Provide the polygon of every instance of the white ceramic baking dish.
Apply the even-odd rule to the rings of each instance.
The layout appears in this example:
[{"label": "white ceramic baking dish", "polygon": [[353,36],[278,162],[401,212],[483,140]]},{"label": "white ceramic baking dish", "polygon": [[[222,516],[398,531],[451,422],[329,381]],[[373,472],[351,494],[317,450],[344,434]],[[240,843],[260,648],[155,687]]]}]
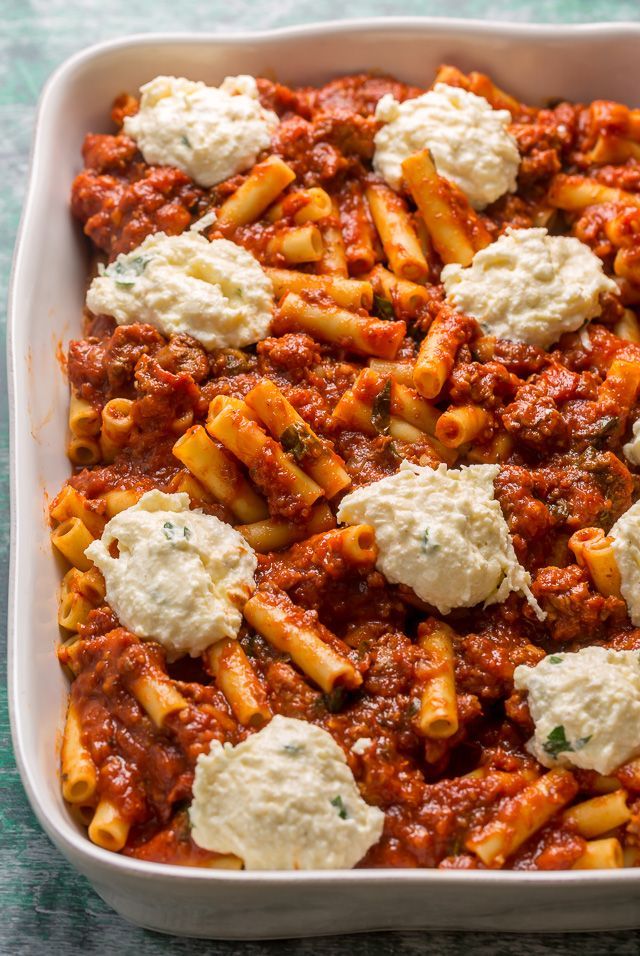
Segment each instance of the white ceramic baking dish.
[{"label": "white ceramic baking dish", "polygon": [[207,871],[146,863],[117,856],[92,845],[70,818],[59,794],[58,747],[68,684],[56,663],[56,593],[60,572],[51,553],[46,517],[46,502],[68,475],[65,447],[68,391],[57,353],[60,345],[79,332],[86,271],[84,240],[68,209],[70,183],[80,167],[80,148],[85,132],[105,130],[112,97],[164,72],[217,83],[227,74],[247,73],[277,77],[289,83],[320,83],[336,75],[363,70],[386,71],[412,83],[427,85],[441,61],[487,72],[500,84],[528,101],[539,102],[561,94],[571,99],[614,98],[638,106],[637,65],[640,52],[640,24],[543,27],[429,19],[377,20],[324,24],[251,35],[139,36],[98,45],[69,59],[49,80],[40,103],[28,194],[15,259],[9,314],[9,365],[12,441],[12,553],[9,606],[9,642],[12,728],[16,754],[26,792],[39,821],[59,850],[89,879],[101,897],[125,917],[147,928],[184,935],[229,938],[268,938],[370,930],[432,928],[519,931],[589,930],[640,927],[640,869],[609,872],[484,872],[368,870],[288,873]]}]

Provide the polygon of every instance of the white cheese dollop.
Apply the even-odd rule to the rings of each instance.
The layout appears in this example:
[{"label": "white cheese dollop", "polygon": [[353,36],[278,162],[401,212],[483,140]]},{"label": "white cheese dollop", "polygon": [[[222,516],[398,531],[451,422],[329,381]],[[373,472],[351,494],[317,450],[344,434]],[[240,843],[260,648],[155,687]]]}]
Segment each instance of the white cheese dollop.
[{"label": "white cheese dollop", "polygon": [[623,445],[623,452],[628,461],[633,465],[640,466],[640,418],[633,425],[631,441]]},{"label": "white cheese dollop", "polygon": [[342,500],[337,515],[339,521],[349,524],[365,523],[373,526],[379,553],[376,566],[391,583],[400,583],[411,587],[419,598],[447,614],[454,608],[474,606],[481,602],[488,604],[504,601],[511,591],[522,591],[540,616],[540,611],[529,590],[530,576],[518,563],[499,502],[495,500],[493,482],[500,468],[494,465],[473,465],[450,471],[443,463],[435,470],[403,461],[398,473],[357,489]]},{"label": "white cheese dollop", "polygon": [[[186,493],[167,494],[154,490],[144,494],[135,505],[119,513],[106,524],[102,538],[91,543],[85,553],[104,574],[106,585],[106,599],[124,627],[140,637],[154,639],[164,646],[170,661],[186,654],[197,657],[210,645],[224,638],[235,638],[242,622],[242,608],[255,587],[254,576],[257,565],[256,554],[236,530],[217,518],[189,508],[190,500]],[[117,543],[117,557],[111,552]]]},{"label": "white cheese dollop", "polygon": [[457,264],[445,265],[441,276],[448,302],[465,313],[476,318],[486,333],[497,337],[526,343],[546,349],[564,333],[577,330],[587,320],[601,313],[600,297],[603,292],[618,292],[616,284],[604,274],[601,260],[584,244],[574,237],[549,236],[545,228],[516,229],[508,228],[499,239],[474,255],[471,265],[465,268]]},{"label": "white cheese dollop", "polygon": [[484,98],[461,89],[438,83],[432,90],[421,96],[398,103],[390,93],[382,97],[376,108],[376,118],[384,124],[375,136],[374,169],[395,189],[400,189],[403,177],[401,164],[409,156],[426,148],[430,150],[439,174],[457,184],[465,194],[474,208],[482,209],[505,193],[515,191],[520,159],[517,143],[507,130],[512,118],[507,110],[494,110]]},{"label": "white cheese dollop", "polygon": [[611,529],[610,534],[613,539],[612,545],[621,580],[621,593],[627,604],[628,614],[634,626],[640,627],[640,501],[638,501],[615,522]]},{"label": "white cheese dollop", "polygon": [[148,323],[165,335],[184,333],[196,339],[208,350],[226,347],[238,348],[255,343],[267,336],[272,318],[272,282],[252,254],[229,240],[217,239],[210,242],[197,232],[187,232],[174,237],[159,233],[147,236],[140,246],[127,254],[122,254],[92,281],[86,297],[87,307],[95,314],[101,313],[112,316],[118,324]]},{"label": "white cheese dollop", "polygon": [[528,706],[535,725],[535,734],[526,747],[544,766],[551,767],[559,764],[593,770],[607,775],[640,752],[640,652],[609,650],[595,645],[573,652],[548,655],[534,667],[520,665],[514,670],[515,689],[528,691]]},{"label": "white cheese dollop", "polygon": [[141,99],[138,113],[124,119],[124,132],[135,140],[147,163],[174,166],[185,172],[201,186],[211,187],[253,166],[262,151],[269,148],[272,135],[279,121],[275,113],[263,108],[259,102],[256,81],[252,76],[226,77],[220,87],[210,87],[201,82],[170,76],[158,76],[141,87]]},{"label": "white cheese dollop", "polygon": [[277,715],[262,729],[235,747],[212,741],[209,754],[198,756],[190,812],[193,839],[200,847],[221,853],[232,853],[242,859],[246,868],[253,870],[333,869],[354,867],[382,834],[384,813],[363,801],[341,749],[328,732],[306,722]]}]

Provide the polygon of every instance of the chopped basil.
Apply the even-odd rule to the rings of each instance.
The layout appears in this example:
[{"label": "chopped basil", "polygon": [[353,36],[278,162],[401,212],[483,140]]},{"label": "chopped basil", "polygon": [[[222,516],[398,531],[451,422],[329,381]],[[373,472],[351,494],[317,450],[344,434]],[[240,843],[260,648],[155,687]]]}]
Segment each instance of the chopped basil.
[{"label": "chopped basil", "polygon": [[182,539],[189,540],[191,536],[191,530],[186,526],[182,527],[175,525],[172,522],[168,521],[163,524],[163,532],[165,536],[169,541],[174,542],[178,541]]},{"label": "chopped basil", "polygon": [[566,737],[564,726],[559,725],[550,732],[543,746],[544,751],[552,757],[556,757],[563,752],[574,752],[583,748],[590,740],[592,735],[578,739],[572,744]]},{"label": "chopped basil", "polygon": [[297,756],[304,751],[303,745],[299,744],[284,744],[283,747],[283,751],[291,756]]},{"label": "chopped basil", "polygon": [[338,795],[330,800],[331,805],[335,807],[338,811],[338,815],[342,820],[346,820],[348,817],[348,812],[346,807],[340,795]]},{"label": "chopped basil", "polygon": [[393,305],[390,301],[376,294],[373,298],[373,312],[376,317],[385,320],[395,320],[395,314]]},{"label": "chopped basil", "polygon": [[569,751],[573,751],[573,746],[566,738],[564,726],[561,725],[554,728],[549,734],[543,746],[544,751],[548,754],[555,757],[564,752]]},{"label": "chopped basil", "polygon": [[394,441],[390,441],[387,446],[387,451],[392,458],[399,461],[403,461],[403,456],[399,453],[397,443]]},{"label": "chopped basil", "polygon": [[326,709],[331,713],[339,712],[343,705],[346,699],[346,691],[341,687],[337,687],[328,693],[323,695],[323,698]]},{"label": "chopped basil", "polygon": [[555,655],[551,655],[548,659],[550,664],[558,664],[562,663],[563,659],[562,657]]},{"label": "chopped basil", "polygon": [[295,422],[285,428],[280,437],[280,442],[285,451],[290,452],[297,462],[307,458],[317,458],[321,450],[320,442],[313,436],[305,425],[299,422]]},{"label": "chopped basil", "polygon": [[138,276],[142,274],[150,259],[142,256],[136,256],[124,262],[118,260],[114,265],[114,272],[119,274],[128,275],[132,274]]},{"label": "chopped basil", "polygon": [[180,142],[186,147],[191,149],[192,147],[190,142],[187,136],[183,134],[180,138]]},{"label": "chopped basil", "polygon": [[129,287],[135,283],[135,278],[141,275],[146,267],[150,259],[142,256],[136,256],[125,261],[118,260],[106,270],[106,274],[113,276],[116,285],[122,287]]},{"label": "chopped basil", "polygon": [[603,438],[612,433],[616,428],[619,423],[619,418],[616,416],[605,416],[594,423],[594,437]]},{"label": "chopped basil", "polygon": [[422,550],[424,554],[428,554],[432,553],[437,550],[439,545],[429,541],[429,529],[425,528],[422,539]]},{"label": "chopped basil", "polygon": [[388,379],[381,390],[377,395],[373,402],[372,407],[371,421],[378,434],[389,434],[391,411],[391,379]]}]

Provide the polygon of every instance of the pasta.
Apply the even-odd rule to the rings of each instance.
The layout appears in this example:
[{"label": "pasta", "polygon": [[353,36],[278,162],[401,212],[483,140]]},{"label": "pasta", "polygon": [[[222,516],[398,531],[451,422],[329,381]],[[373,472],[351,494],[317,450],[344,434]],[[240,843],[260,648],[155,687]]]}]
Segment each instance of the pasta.
[{"label": "pasta", "polygon": [[374,184],[367,188],[366,195],[374,222],[379,235],[393,274],[403,280],[418,282],[426,280],[429,274],[429,267],[412,225],[405,205],[400,197],[391,189],[380,184]]},{"label": "pasta", "polygon": [[95,436],[100,432],[101,424],[100,411],[89,402],[81,398],[72,392],[70,397],[69,410],[69,429],[75,437],[83,438]]},{"label": "pasta", "polygon": [[[269,438],[258,424],[231,405],[226,405],[207,426],[210,434],[216,438],[254,473],[255,479],[267,492],[268,482],[274,482],[292,495],[296,496],[307,506],[314,504],[323,493],[323,489],[286,455],[281,445]],[[262,469],[266,472],[263,478],[259,475]]]},{"label": "pasta", "polygon": [[436,437],[447,447],[457,448],[461,445],[475,441],[485,430],[491,426],[491,415],[483,408],[473,405],[450,407],[438,419],[435,428]]},{"label": "pasta", "polygon": [[77,711],[74,703],[70,702],[67,714],[61,752],[62,788],[63,796],[69,803],[81,805],[89,803],[93,798],[96,790],[97,780],[96,768],[90,754],[82,742],[81,728]]},{"label": "pasta", "polygon": [[316,267],[320,274],[342,277],[348,277],[348,270],[344,243],[340,225],[340,214],[338,205],[333,198],[331,215],[325,219],[321,229],[322,242],[323,246],[322,255]]},{"label": "pasta", "polygon": [[[87,139],[84,168],[72,186],[72,209],[93,246],[94,281],[111,311],[85,309],[82,333],[69,344],[68,481],[47,507],[61,583],[57,607],[58,657],[71,686],[60,751],[61,791],[75,821],[98,847],[140,859],[208,868],[240,869],[251,861],[199,845],[190,826],[195,777],[205,762],[274,731],[284,717],[330,736],[361,804],[386,824],[358,866],[567,870],[640,867],[636,819],[640,795],[640,753],[613,767],[590,758],[620,702],[602,683],[602,712],[613,715],[606,728],[579,729],[579,711],[557,720],[545,737],[531,683],[523,689],[518,666],[548,682],[580,648],[640,653],[615,525],[638,496],[637,421],[640,409],[640,199],[633,171],[640,156],[640,111],[604,100],[542,109],[521,102],[487,76],[445,64],[434,80],[478,96],[521,156],[509,190],[478,211],[470,200],[489,166],[492,142],[465,142],[445,174],[436,133],[397,138],[397,179],[380,159],[388,93],[408,115],[420,90],[387,77],[360,74],[299,90],[259,77],[256,104],[276,114],[264,147],[230,178],[208,188],[168,163],[149,165],[123,128]],[[591,249],[598,288],[573,326],[544,349],[513,323],[513,337],[499,339],[483,309],[513,305],[497,277],[472,316],[455,305],[445,265],[465,266],[508,231],[542,227]],[[305,796],[298,750],[284,747],[262,779],[271,805]],[[299,832],[321,845],[324,815],[337,846],[353,806],[327,776],[327,800]],[[258,821],[268,800],[249,784],[237,794]],[[485,555],[489,535],[504,524],[505,552]],[[172,259],[192,226],[198,234],[184,262]],[[143,243],[161,233],[165,259],[150,258]],[[222,240],[231,264],[219,270],[209,245]],[[479,577],[483,596],[473,607],[461,593]],[[136,114],[137,100],[122,98],[113,115]],[[537,261],[530,263],[532,302],[538,280]],[[543,308],[541,321],[555,323],[553,308]],[[554,262],[541,269],[554,284]],[[590,701],[583,687],[571,701]]]},{"label": "pasta", "polygon": [[299,540],[303,540],[310,535],[324,531],[335,526],[335,519],[331,510],[326,504],[319,504],[313,508],[307,522],[303,524],[279,518],[271,518],[249,524],[236,526],[237,530],[241,533],[254,550],[260,553],[267,553],[282,550]]},{"label": "pasta", "polygon": [[295,265],[300,263],[317,262],[322,258],[323,250],[322,236],[317,226],[310,224],[289,229],[279,233],[269,242],[268,251],[271,256],[281,256],[287,264]]},{"label": "pasta", "polygon": [[173,453],[188,469],[197,480],[218,500],[227,505],[240,520],[249,521],[260,520],[268,515],[266,506],[258,495],[250,486],[232,459],[217,445],[209,439],[203,427],[198,424],[189,429],[173,446]]},{"label": "pasta", "polygon": [[406,159],[402,165],[404,176],[436,250],[445,264],[454,263],[469,265],[475,252],[489,244],[490,238],[485,228],[471,208],[463,194],[451,183],[438,175],[432,157],[427,149]]},{"label": "pasta", "polygon": [[268,221],[273,222],[290,216],[298,226],[308,222],[316,222],[323,219],[332,214],[333,207],[331,198],[325,190],[319,187],[313,187],[305,190],[298,190],[289,194],[285,200],[276,203],[268,209],[265,217]]},{"label": "pasta", "polygon": [[331,644],[327,643],[322,626],[308,621],[309,615],[293,604],[285,594],[274,594],[266,592],[258,592],[245,605],[245,617],[274,647],[287,653],[304,672],[327,693],[332,691],[336,685],[354,688],[360,685],[362,678],[346,655],[338,653]]},{"label": "pasta", "polygon": [[605,536],[601,528],[586,528],[575,532],[569,541],[569,546],[574,553],[578,564],[586,568],[597,590],[605,596],[615,596],[620,597],[620,575],[612,545],[610,536]]},{"label": "pasta", "polygon": [[269,721],[272,715],[262,686],[258,680],[244,651],[236,641],[226,639],[211,646],[207,654],[207,659],[218,686],[226,697],[237,720],[245,726],[260,727]]},{"label": "pasta", "polygon": [[432,620],[419,626],[418,638],[420,646],[429,655],[431,672],[422,691],[419,714],[417,720],[420,731],[424,736],[438,739],[450,737],[456,733],[459,725],[455,690],[454,655],[451,630],[446,624]]},{"label": "pasta", "polygon": [[306,300],[290,291],[282,300],[279,307],[279,323],[283,330],[297,329],[313,335],[323,341],[342,346],[360,354],[376,356],[387,359],[394,359],[405,332],[405,324],[401,322],[385,322],[331,305],[320,305]]},{"label": "pasta", "polygon": [[162,728],[166,720],[171,714],[179,712],[187,707],[188,703],[178,690],[169,683],[151,674],[144,674],[131,682],[129,686],[132,694],[157,727]]},{"label": "pasta", "polygon": [[256,220],[295,178],[293,170],[277,156],[272,156],[261,163],[257,164],[245,181],[222,205],[218,214],[218,225],[231,226],[241,226]]},{"label": "pasta", "polygon": [[274,295],[278,298],[290,291],[299,294],[306,291],[315,291],[324,292],[333,299],[336,304],[347,309],[370,309],[373,303],[373,290],[371,285],[368,281],[343,278],[339,276],[319,276],[282,269],[269,268],[267,273],[271,279],[274,289]]},{"label": "pasta", "polygon": [[246,403],[261,419],[276,440],[280,442],[285,451],[289,451],[301,466],[323,489],[327,497],[331,498],[350,484],[351,480],[344,468],[344,462],[315,434],[273,383],[265,378],[246,395]]}]

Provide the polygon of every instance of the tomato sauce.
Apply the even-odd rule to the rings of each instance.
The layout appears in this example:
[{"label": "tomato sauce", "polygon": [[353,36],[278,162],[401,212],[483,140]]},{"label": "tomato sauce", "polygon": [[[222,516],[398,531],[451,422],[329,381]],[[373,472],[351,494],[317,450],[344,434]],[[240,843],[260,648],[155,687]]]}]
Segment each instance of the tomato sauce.
[{"label": "tomato sauce", "polygon": [[[532,573],[534,594],[548,617],[540,624],[522,598],[512,594],[504,604],[448,615],[454,629],[459,728],[451,739],[425,741],[416,726],[421,684],[429,673],[428,657],[416,641],[416,626],[432,610],[374,570],[349,566],[339,554],[319,551],[302,542],[286,552],[260,556],[258,579],[281,589],[340,638],[363,680],[361,688],[323,693],[245,624],[238,637],[262,684],[273,712],[308,720],[329,731],[343,749],[365,799],[386,811],[384,835],[363,860],[361,866],[474,868],[483,866],[464,846],[470,830],[481,827],[542,770],[524,746],[533,729],[525,702],[513,690],[513,670],[520,664],[536,664],[548,651],[577,649],[586,642],[640,649],[640,632],[631,626],[623,600],[599,595],[566,546],[573,531],[593,524],[607,531],[637,495],[637,477],[620,451],[640,408],[623,408],[600,392],[608,366],[615,355],[640,360],[640,346],[618,339],[612,328],[623,308],[613,297],[590,332],[590,349],[577,334],[564,335],[551,352],[486,337],[472,320],[452,313],[447,321],[460,349],[437,405],[479,403],[498,417],[513,443],[495,485],[519,561]],[[271,378],[318,435],[333,443],[356,487],[397,472],[402,457],[437,465],[428,447],[411,447],[382,433],[372,436],[339,426],[330,414],[365,363],[348,352],[278,327],[277,311],[272,335],[253,348],[206,351],[185,334],[166,339],[144,323],[118,327],[107,317],[85,316],[85,336],[69,344],[68,375],[78,394],[99,409],[114,396],[133,399],[134,434],[112,463],[75,471],[70,484],[92,500],[114,489],[171,491],[181,465],[172,453],[175,420],[187,412],[203,425],[210,401],[219,394],[241,398],[264,377]],[[60,652],[77,674],[70,690],[81,717],[83,740],[98,768],[100,793],[114,800],[132,829],[124,852],[137,858],[206,866],[216,859],[191,842],[187,814],[195,763],[213,740],[235,744],[247,735],[201,662],[167,663],[160,645],[137,640],[106,608],[94,611],[81,633],[80,650]],[[95,246],[110,260],[156,231],[179,234],[243,181],[243,176],[206,192],[177,169],[146,166],[130,138],[120,133],[87,136],[83,151],[85,168],[72,185],[72,211]],[[294,90],[260,79],[261,102],[282,117],[272,149],[295,169],[300,185],[320,185],[337,193],[371,175],[376,102],[388,91],[401,100],[423,92],[388,78],[360,75],[332,81],[322,88]],[[521,111],[512,127],[523,158],[517,195],[501,198],[480,217],[494,237],[508,225],[537,225],[551,178],[558,172],[585,172],[605,184],[640,193],[640,174],[635,161],[591,170],[586,157],[599,131],[615,124],[615,111],[562,103],[553,108]],[[506,864],[516,869],[569,868],[584,850],[584,840],[555,819],[524,844]],[[128,691],[131,681],[142,673],[170,675],[189,704],[158,730]],[[610,265],[612,251],[604,230],[607,208],[579,217],[573,231]],[[442,287],[432,284],[430,308],[411,318],[399,356],[412,360],[442,297]],[[263,222],[240,228],[233,236],[265,264],[282,265],[265,250],[279,227]],[[279,500],[276,489],[270,499],[271,512],[300,522],[307,517],[294,501]],[[118,121],[135,110],[135,101],[124,97],[113,113]],[[255,482],[270,486],[267,460]],[[361,737],[371,739],[370,747],[351,749]],[[207,510],[228,518],[222,506],[207,505]],[[343,207],[347,235],[351,205]],[[558,213],[558,230],[569,231]]]}]

